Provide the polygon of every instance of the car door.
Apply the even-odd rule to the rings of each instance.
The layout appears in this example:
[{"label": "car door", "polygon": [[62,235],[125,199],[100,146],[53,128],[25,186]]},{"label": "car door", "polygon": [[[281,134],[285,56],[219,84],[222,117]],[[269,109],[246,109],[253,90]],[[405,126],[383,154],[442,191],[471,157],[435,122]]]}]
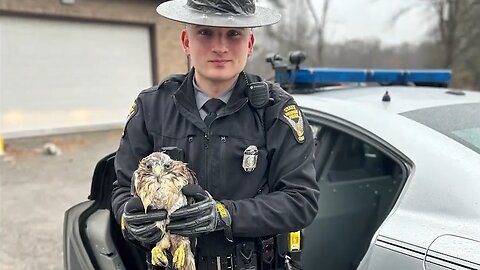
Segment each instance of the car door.
[{"label": "car door", "polygon": [[100,270],[105,269],[146,269],[145,257],[145,253],[133,245],[125,241],[123,237],[119,226],[116,222],[111,211],[111,201],[112,184],[116,179],[114,165],[115,153],[108,155],[98,162],[94,171],[92,180],[91,191],[87,201],[82,202],[72,207],[65,212],[64,223],[63,241],[64,245],[64,269],[96,269]]},{"label": "car door", "polygon": [[401,161],[396,158],[380,143],[357,127],[337,123],[324,119],[317,114],[309,114],[308,109],[306,114],[314,131],[316,144],[315,149],[315,158],[317,177],[320,186],[319,209],[316,219],[310,226],[305,229],[305,242],[302,263],[305,269],[356,269],[366,252],[375,232],[391,210],[406,179],[406,171]]}]

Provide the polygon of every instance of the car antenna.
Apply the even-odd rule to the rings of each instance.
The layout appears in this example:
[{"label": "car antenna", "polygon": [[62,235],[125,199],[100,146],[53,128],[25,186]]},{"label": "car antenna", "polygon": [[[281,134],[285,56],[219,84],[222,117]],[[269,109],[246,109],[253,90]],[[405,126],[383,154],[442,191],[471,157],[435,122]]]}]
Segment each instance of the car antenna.
[{"label": "car antenna", "polygon": [[385,102],[390,102],[391,100],[391,98],[388,92],[389,91],[386,91],[382,98],[382,101]]}]

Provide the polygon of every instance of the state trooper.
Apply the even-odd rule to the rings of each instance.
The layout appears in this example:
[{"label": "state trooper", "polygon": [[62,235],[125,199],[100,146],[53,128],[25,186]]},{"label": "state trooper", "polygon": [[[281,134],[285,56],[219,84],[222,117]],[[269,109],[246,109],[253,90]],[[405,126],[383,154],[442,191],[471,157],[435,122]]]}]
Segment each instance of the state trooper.
[{"label": "state trooper", "polygon": [[181,41],[184,52],[190,59],[192,67],[187,74],[169,76],[159,84],[140,93],[132,106],[116,156],[115,167],[117,177],[112,196],[112,207],[116,220],[121,223],[125,238],[147,246],[155,243],[162,237],[154,222],[167,218],[164,210],[146,211],[130,193],[132,174],[141,159],[155,151],[165,151],[175,158],[184,160],[196,174],[198,184],[187,186],[181,191],[195,202],[172,213],[168,227],[171,233],[187,236],[197,240],[194,251],[198,270],[223,269],[279,269],[285,266],[278,240],[275,236],[302,229],[311,223],[316,215],[319,190],[316,180],[313,158],[314,142],[310,126],[292,97],[277,85],[266,82],[259,77],[243,71],[255,41],[252,28],[278,23],[281,16],[274,10],[255,6],[255,0],[174,0],[161,3],[156,10],[163,17],[186,24],[181,33]]}]

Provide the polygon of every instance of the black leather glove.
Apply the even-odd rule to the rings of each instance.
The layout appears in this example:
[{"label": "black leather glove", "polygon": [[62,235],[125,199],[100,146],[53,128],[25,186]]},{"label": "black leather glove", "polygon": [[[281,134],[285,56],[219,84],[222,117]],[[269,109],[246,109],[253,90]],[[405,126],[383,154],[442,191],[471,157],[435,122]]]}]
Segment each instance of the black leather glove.
[{"label": "black leather glove", "polygon": [[156,225],[157,221],[165,220],[167,216],[167,210],[150,210],[146,213],[139,197],[132,197],[126,202],[121,222],[121,227],[124,238],[131,241],[137,241],[143,244],[154,244],[160,240],[162,236],[162,233]]},{"label": "black leather glove", "polygon": [[182,188],[182,191],[185,196],[193,198],[195,202],[179,209],[173,212],[170,216],[170,222],[167,228],[171,233],[184,236],[197,236],[203,234],[221,230],[224,230],[225,236],[229,241],[233,241],[231,226],[231,217],[228,211],[222,203],[214,200],[209,193],[197,184],[189,184]]}]

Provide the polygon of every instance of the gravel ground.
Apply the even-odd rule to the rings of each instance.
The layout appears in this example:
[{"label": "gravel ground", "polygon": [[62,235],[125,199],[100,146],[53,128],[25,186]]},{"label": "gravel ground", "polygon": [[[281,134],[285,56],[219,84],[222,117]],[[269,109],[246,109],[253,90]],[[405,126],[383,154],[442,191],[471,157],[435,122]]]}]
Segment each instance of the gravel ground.
[{"label": "gravel ground", "polygon": [[[121,134],[120,130],[107,131],[6,140],[6,154],[0,158],[0,269],[63,269],[63,246],[62,242],[63,218],[65,210],[77,203],[86,200],[90,190],[90,184],[96,162],[105,155],[116,150]],[[61,149],[61,155],[46,155],[42,153],[42,147],[49,142],[53,143]]]}]

